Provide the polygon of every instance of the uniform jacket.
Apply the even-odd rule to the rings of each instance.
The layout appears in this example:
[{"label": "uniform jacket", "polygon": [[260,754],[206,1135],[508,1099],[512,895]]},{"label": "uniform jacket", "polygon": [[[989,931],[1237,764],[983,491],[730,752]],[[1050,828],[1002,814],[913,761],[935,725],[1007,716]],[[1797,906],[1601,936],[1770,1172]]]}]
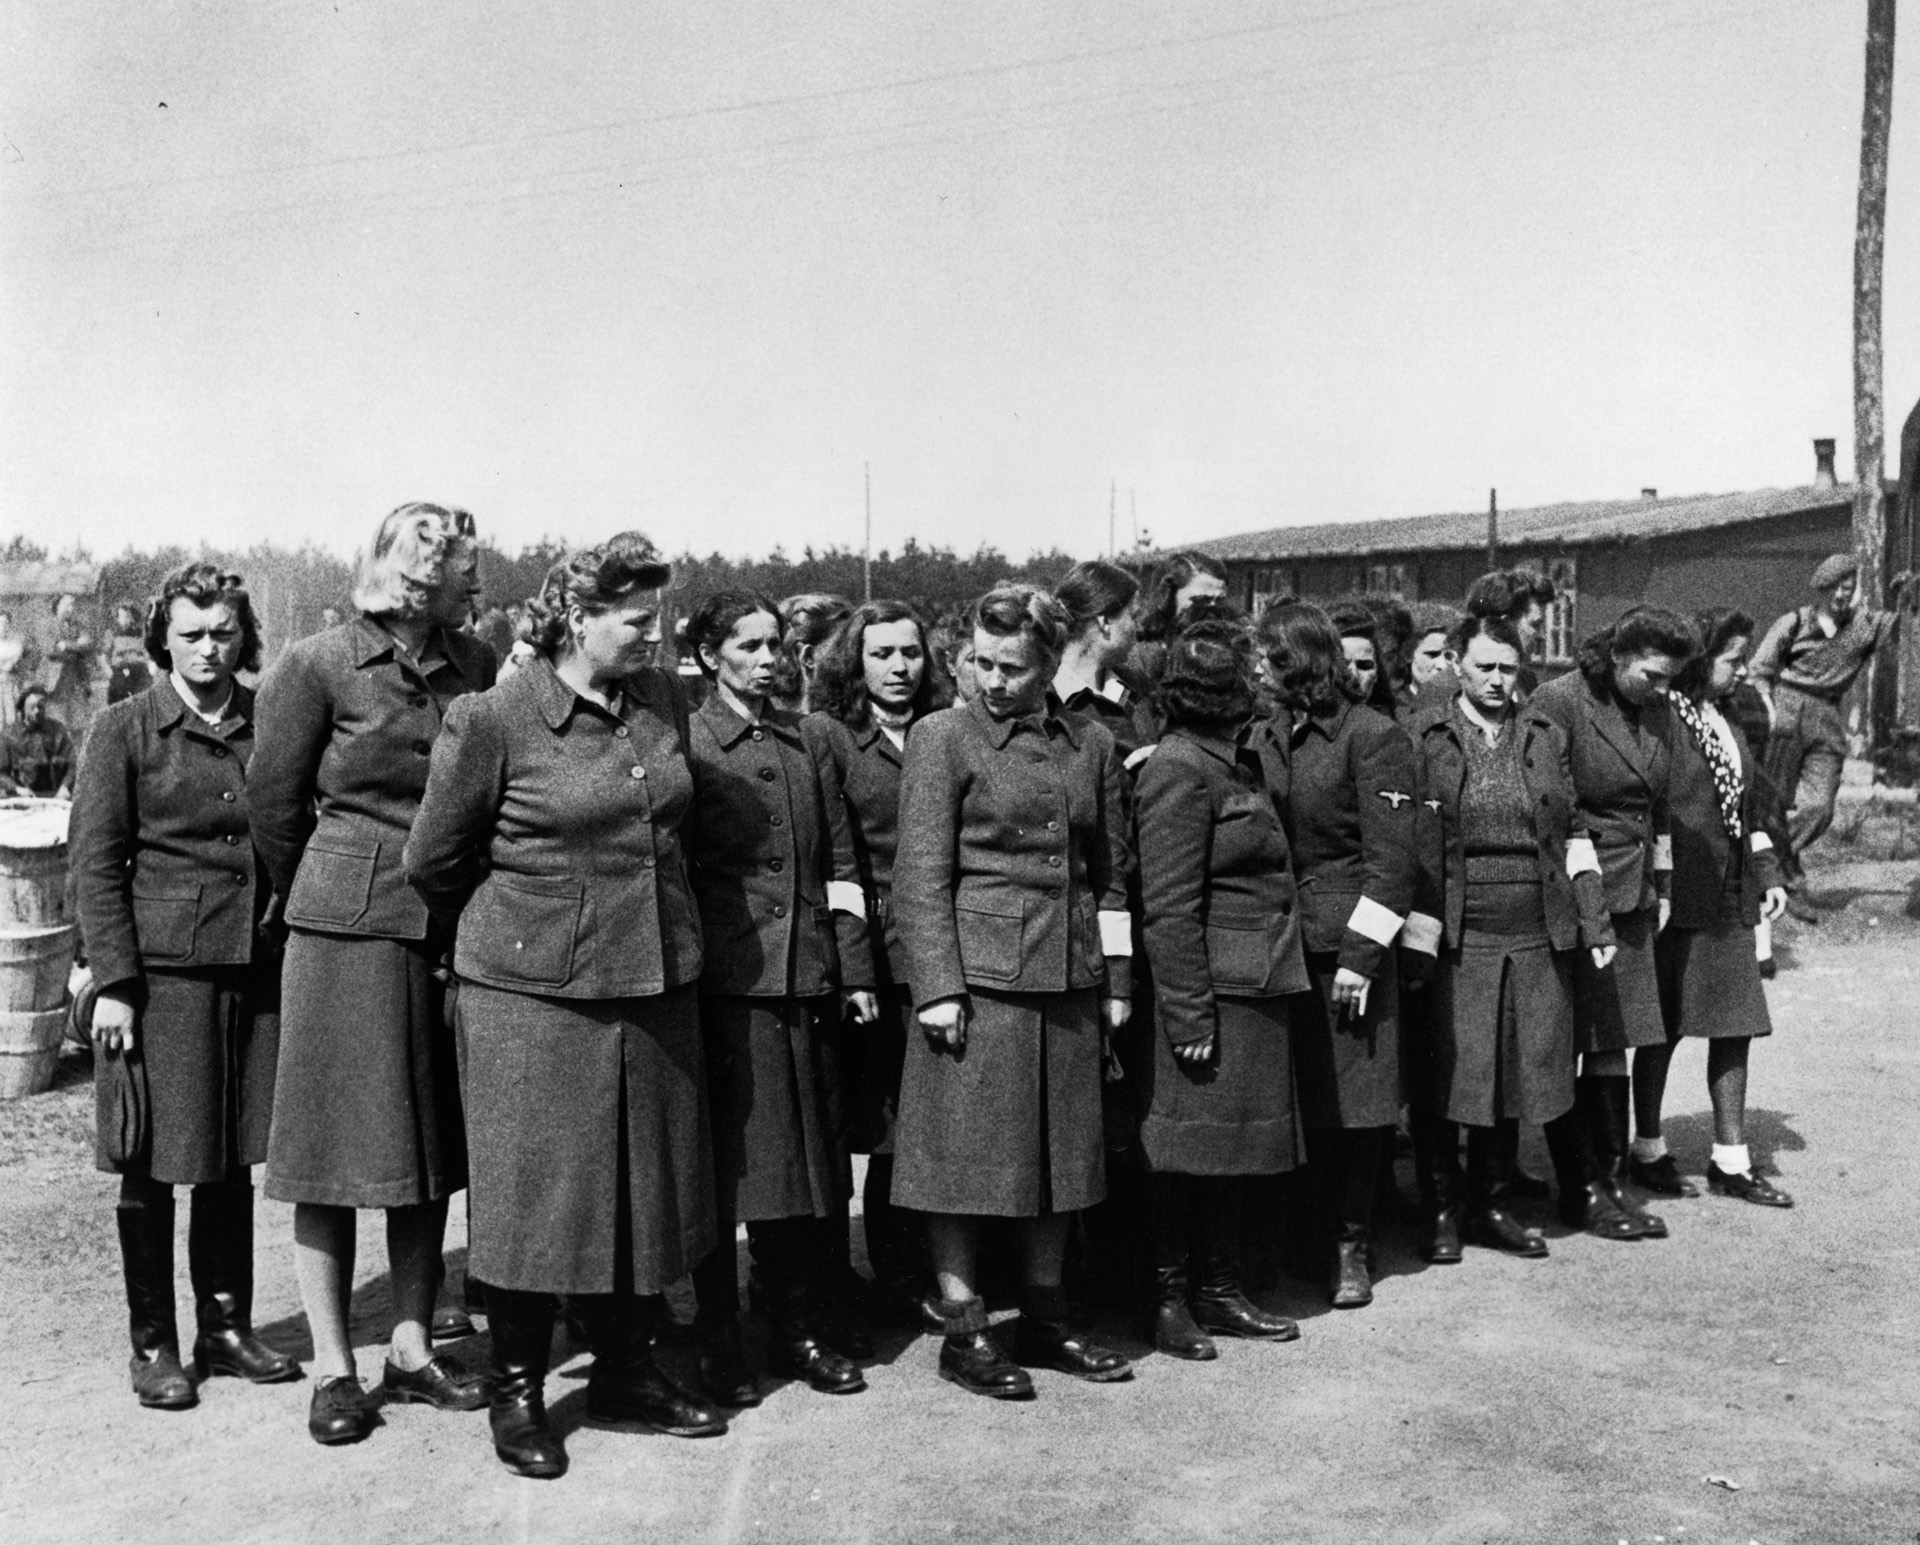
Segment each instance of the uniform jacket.
[{"label": "uniform jacket", "polygon": [[1161,1029],[1175,1045],[1203,1040],[1217,1031],[1216,997],[1268,997],[1309,990],[1289,847],[1278,810],[1268,794],[1258,755],[1246,746],[1177,728],[1163,737],[1138,770],[1135,794],[1145,942]]},{"label": "uniform jacket", "polygon": [[1610,688],[1597,688],[1577,669],[1541,687],[1530,702],[1566,734],[1579,816],[1596,845],[1609,911],[1625,914],[1652,906],[1671,869],[1671,832],[1667,798],[1671,766],[1669,710],[1661,697],[1640,709],[1638,726],[1631,722]]},{"label": "uniform jacket", "polygon": [[[829,810],[811,753],[802,740],[798,717],[770,706],[758,726],[741,716],[716,692],[692,717],[689,747],[696,801],[685,831],[692,881],[705,938],[704,991],[761,996],[811,995],[832,990],[839,984],[835,920],[830,908],[830,883],[858,885],[851,834],[843,802]],[[863,930],[853,935],[857,951],[867,948]]]},{"label": "uniform jacket", "polygon": [[461,633],[437,629],[429,642],[427,671],[404,655],[389,633],[369,618],[359,617],[290,645],[261,682],[257,711],[258,755],[252,765],[250,811],[254,838],[290,923],[324,932],[418,940],[428,935],[427,905],[406,882],[402,851],[426,786],[431,752],[447,707],[457,696],[486,690],[495,680],[495,661],[487,646]]},{"label": "uniform jacket", "polygon": [[94,722],[82,760],[70,828],[70,862],[77,912],[95,982],[102,988],[138,980],[149,967],[178,970],[247,965],[254,957],[256,930],[270,895],[249,835],[248,765],[254,754],[254,695],[238,683],[221,725],[212,727],[186,706],[164,674],[148,690],[108,707]]},{"label": "uniform jacket", "polygon": [[1677,714],[1669,714],[1672,766],[1669,788],[1673,857],[1671,925],[1686,928],[1706,928],[1722,922],[1722,894],[1729,881],[1738,883],[1741,921],[1751,927],[1758,923],[1765,890],[1784,883],[1777,854],[1763,826],[1765,802],[1758,791],[1757,770],[1749,744],[1738,725],[1729,723],[1738,751],[1742,789],[1740,803],[1742,838],[1736,843],[1726,829],[1711,768],[1693,733]]},{"label": "uniform jacket", "polygon": [[1106,729],[1051,711],[1019,719],[995,720],[980,703],[929,714],[911,730],[902,787],[901,830],[893,887],[914,997],[921,1003],[963,994],[971,984],[1003,992],[1061,992],[1105,985],[1109,998],[1129,992],[1127,882],[1132,863],[1119,757]]},{"label": "uniform jacket", "polygon": [[[1419,798],[1418,775],[1412,744],[1404,730],[1374,709],[1344,702],[1330,718],[1308,717],[1296,729],[1286,713],[1255,724],[1250,737],[1287,830],[1304,910],[1304,947],[1311,952],[1338,952],[1338,965],[1370,978],[1380,974],[1414,906],[1419,860],[1415,824]],[[1424,916],[1409,943],[1430,952],[1437,946],[1438,923]]]},{"label": "uniform jacket", "polygon": [[848,988],[884,988],[907,983],[906,953],[893,906],[893,877],[899,834],[899,800],[905,754],[875,722],[857,730],[825,713],[813,713],[801,722],[802,737],[813,757],[829,811],[838,803],[844,812],[867,923],[864,931],[850,911],[835,909],[842,985]]},{"label": "uniform jacket", "polygon": [[[1599,876],[1589,868],[1570,879],[1567,852],[1569,839],[1586,835],[1576,807],[1566,736],[1552,720],[1530,707],[1518,709],[1509,733],[1519,734],[1523,778],[1530,797],[1548,937],[1554,948],[1599,947],[1615,942]],[[1433,834],[1422,876],[1422,901],[1442,918],[1447,946],[1459,948],[1466,890],[1466,863],[1459,808],[1469,768],[1462,736],[1479,733],[1449,703],[1416,714],[1409,729],[1423,760],[1424,829]]]},{"label": "uniform jacket", "polygon": [[627,683],[616,716],[580,697],[538,658],[490,691],[455,699],[433,752],[427,791],[404,851],[408,878],[432,911],[458,924],[454,967],[461,977],[497,987],[560,997],[600,999],[658,994],[699,979],[702,962],[701,934],[680,834],[693,802],[686,710],[673,678],[650,668]]}]

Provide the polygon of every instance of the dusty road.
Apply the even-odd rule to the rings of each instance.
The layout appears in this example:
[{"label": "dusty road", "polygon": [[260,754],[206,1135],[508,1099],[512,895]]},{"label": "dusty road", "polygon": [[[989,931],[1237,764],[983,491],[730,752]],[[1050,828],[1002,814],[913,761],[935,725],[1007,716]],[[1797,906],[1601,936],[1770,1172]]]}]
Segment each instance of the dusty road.
[{"label": "dusty road", "polygon": [[[1827,871],[1822,885],[1853,901],[1821,928],[1787,934],[1788,965],[1770,990],[1779,1033],[1754,1054],[1753,1146],[1801,1204],[1785,1214],[1712,1198],[1668,1204],[1671,1240],[1623,1245],[1548,1230],[1552,1259],[1526,1263],[1472,1250],[1461,1268],[1425,1269],[1404,1236],[1388,1237],[1376,1307],[1334,1317],[1308,1283],[1285,1282],[1270,1301],[1304,1319],[1304,1339],[1283,1348],[1229,1343],[1211,1366],[1144,1356],[1132,1384],[1094,1388],[1042,1373],[1038,1401],[1015,1408],[965,1396],[933,1376],[934,1340],[891,1342],[865,1396],[833,1400],[788,1386],[718,1440],[696,1443],[582,1426],[584,1356],[576,1353],[551,1382],[574,1467],[558,1484],[512,1479],[493,1460],[483,1419],[402,1407],[362,1446],[323,1452],[304,1436],[307,1384],[260,1389],[216,1380],[192,1413],[141,1412],[127,1393],[110,1181],[89,1167],[91,1099],[79,1057],[56,1093],[0,1109],[0,1376],[8,1403],[0,1481],[0,1540],[43,1542],[447,1541],[1134,1540],[1661,1542],[1671,1545],[1920,1540],[1920,1313],[1920,1147],[1920,932],[1887,889],[1916,867],[1858,864]],[[289,1209],[262,1204],[259,1320],[283,1346],[307,1348],[290,1271]],[[1691,1046],[1675,1061],[1668,1136],[1685,1170],[1701,1174],[1709,1141],[1702,1054]],[[362,1373],[378,1377],[382,1255],[377,1219],[363,1217]]]}]

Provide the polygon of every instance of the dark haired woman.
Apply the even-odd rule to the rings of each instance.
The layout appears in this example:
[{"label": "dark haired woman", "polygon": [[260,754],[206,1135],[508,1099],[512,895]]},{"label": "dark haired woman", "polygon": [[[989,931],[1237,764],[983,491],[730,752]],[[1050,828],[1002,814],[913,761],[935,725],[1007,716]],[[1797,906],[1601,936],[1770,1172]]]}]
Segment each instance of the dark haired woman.
[{"label": "dark haired woman", "polygon": [[1132,949],[1125,886],[1130,865],[1119,758],[1107,730],[1053,710],[1047,693],[1069,629],[1065,609],[1042,591],[1006,584],[984,596],[975,609],[974,666],[979,695],[972,703],[928,717],[911,736],[904,776],[894,891],[921,1035],[907,1053],[897,1134],[894,1202],[926,1212],[945,1331],[940,1373],[968,1390],[1000,1398],[1025,1398],[1033,1385],[990,1336],[976,1278],[976,1228],[982,1215],[1017,1218],[1025,1259],[1016,1358],[1098,1382],[1128,1377],[1129,1361],[1071,1329],[1061,1273],[1071,1215],[1101,1199],[1105,1189],[1101,1097],[1103,1028],[1117,1031],[1130,1017],[1126,958]]},{"label": "dark haired woman", "polygon": [[1243,625],[1205,620],[1183,630],[1171,644],[1158,696],[1167,731],[1140,767],[1136,792],[1145,950],[1152,972],[1159,1033],[1144,1079],[1148,1106],[1140,1137],[1150,1177],[1156,1288],[1155,1344],[1170,1355],[1203,1361],[1218,1355],[1209,1333],[1277,1340],[1297,1338],[1297,1324],[1257,1308],[1241,1289],[1238,1248],[1243,1177],[1291,1171],[1299,1156],[1287,994],[1309,992],[1287,838],[1256,753],[1236,740],[1254,708],[1254,649]]},{"label": "dark haired woman", "polygon": [[1618,949],[1607,968],[1576,957],[1576,1043],[1582,1059],[1575,1109],[1545,1126],[1566,1222],[1607,1239],[1664,1238],[1667,1226],[1625,1189],[1629,1117],[1628,1049],[1663,1044],[1664,1038],[1653,943],[1668,918],[1672,865],[1668,802],[1671,761],[1667,688],[1696,648],[1686,621],[1660,608],[1637,607],[1581,645],[1577,669],[1540,688],[1529,701],[1567,735],[1580,823],[1591,834],[1591,845],[1569,844],[1570,868],[1599,868]]},{"label": "dark haired woman", "polygon": [[1138,636],[1127,671],[1132,679],[1145,684],[1158,680],[1167,644],[1196,602],[1226,595],[1228,575],[1224,565],[1209,555],[1187,549],[1170,555],[1149,574],[1134,604]]},{"label": "dark haired woman", "polygon": [[1157,734],[1150,702],[1121,676],[1138,638],[1137,625],[1131,610],[1140,588],[1135,577],[1115,564],[1094,560],[1074,566],[1053,593],[1070,617],[1068,638],[1052,687],[1066,711],[1092,716],[1112,733],[1124,760],[1155,739]]},{"label": "dark haired woman", "polygon": [[649,1345],[663,1290],[713,1250],[716,1234],[698,992],[702,942],[680,833],[693,805],[688,716],[674,679],[652,665],[668,566],[640,533],[624,533],[556,564],[527,610],[532,661],[493,691],[453,702],[406,851],[408,878],[449,931],[458,922],[456,961],[471,1172],[471,1272],[485,1282],[493,1353],[492,1432],[497,1454],[514,1472],[543,1478],[564,1472],[568,1456],[546,1422],[543,1392],[557,1295],[567,1295],[595,1353],[586,1393],[590,1414],[686,1437],[725,1431],[725,1416],[679,1391],[654,1364]]},{"label": "dark haired woman", "polygon": [[253,694],[235,680],[236,670],[258,670],[261,639],[242,578],[196,562],[169,573],[149,610],[144,646],[163,673],[146,691],[111,705],[94,724],[83,756],[71,823],[71,870],[78,914],[97,993],[90,1024],[105,1094],[131,1089],[145,1119],[126,1123],[124,1103],[102,1099],[96,1163],[121,1177],[117,1218],[133,1349],[132,1386],[141,1404],[161,1408],[191,1407],[197,1397],[180,1361],[174,1305],[174,1185],[192,1185],[188,1259],[198,1322],[191,1358],[198,1378],[230,1373],[263,1384],[299,1377],[299,1366],[252,1333],[253,1198],[248,1167],[265,1159],[278,1037],[278,947],[266,934],[271,892],[249,841],[247,771],[254,752]]},{"label": "dark haired woman", "polygon": [[720,1243],[696,1271],[702,1379],[714,1397],[729,1405],[758,1404],[760,1396],[740,1349],[734,1225],[746,1222],[756,1276],[767,1292],[774,1371],[800,1378],[825,1393],[856,1393],[867,1386],[854,1356],[869,1350],[844,1318],[843,1283],[834,1279],[851,1185],[842,1083],[835,903],[863,949],[865,912],[844,803],[829,807],[797,719],[770,701],[783,640],[779,616],[770,602],[751,591],[722,591],[705,599],[688,619],[687,637],[715,690],[692,720],[690,743],[695,799],[685,836],[706,950],[700,992],[713,1118]]},{"label": "dark haired woman", "polygon": [[252,834],[292,929],[284,966],[284,1014],[264,1189],[272,1199],[293,1203],[296,1271],[315,1346],[316,1379],[308,1431],[321,1444],[353,1442],[371,1431],[377,1406],[358,1380],[348,1328],[358,1207],[384,1209],[395,1321],[383,1379],[386,1398],[466,1411],[486,1404],[485,1386],[433,1354],[429,1338],[448,1198],[467,1183],[467,1164],[453,1035],[444,1013],[444,961],[450,941],[404,878],[403,849],[426,785],[430,752],[452,700],[492,686],[496,665],[487,647],[458,630],[467,615],[467,538],[448,508],[416,502],[384,517],[360,563],[353,620],[292,644],[267,673],[258,695],[258,753],[249,772]]},{"label": "dark haired woman", "polygon": [[1340,636],[1321,609],[1297,601],[1268,609],[1258,629],[1279,714],[1256,727],[1253,740],[1286,826],[1302,900],[1305,955],[1316,992],[1302,998],[1294,1024],[1295,1071],[1308,1148],[1334,1241],[1330,1298],[1336,1308],[1361,1308],[1372,1301],[1371,1248],[1374,1200],[1389,1135],[1401,1108],[1397,941],[1431,955],[1439,942],[1430,917],[1406,931],[1416,886],[1417,770],[1411,741],[1394,721],[1345,695],[1340,684],[1345,658]]},{"label": "dark haired woman", "polygon": [[782,628],[784,648],[777,664],[774,686],[770,695],[776,706],[800,716],[810,712],[812,684],[821,651],[852,612],[852,603],[843,597],[828,593],[802,593],[784,598],[776,609]]},{"label": "dark haired woman", "polygon": [[1661,1107],[1674,1046],[1684,1036],[1707,1038],[1707,1074],[1714,1119],[1714,1141],[1707,1176],[1711,1191],[1767,1206],[1789,1207],[1792,1199],[1753,1170],[1745,1139],[1746,1087],[1751,1041],[1772,1031],[1753,940],[1754,927],[1783,913],[1788,894],[1772,842],[1759,823],[1755,759],[1743,734],[1722,709],[1742,675],[1754,635],[1753,619],[1733,608],[1698,613],[1695,623],[1703,648],[1676,676],[1670,695],[1672,768],[1669,797],[1673,844],[1672,913],[1654,948],[1667,1040],[1635,1050],[1632,1074],[1637,1133],[1632,1146],[1631,1174],[1635,1184],[1661,1195],[1684,1198],[1698,1193],[1680,1175],[1661,1134]]},{"label": "dark haired woman", "polygon": [[[841,977],[858,1029],[847,1052],[851,1114],[850,1148],[869,1155],[863,1190],[864,1236],[875,1285],[875,1309],[887,1318],[918,1325],[926,1275],[924,1236],[916,1218],[891,1204],[895,1134],[911,1004],[905,950],[893,905],[893,871],[899,840],[899,798],[908,732],[917,721],[952,702],[952,692],[917,614],[901,601],[881,600],[860,605],[820,653],[812,687],[816,711],[801,723],[830,808],[839,802],[850,829],[857,873],[858,903],[867,923],[864,932],[850,909],[839,911]],[[837,891],[848,882],[833,881],[828,890]]]},{"label": "dark haired woman", "polygon": [[1501,1206],[1500,1188],[1521,1120],[1540,1124],[1562,1115],[1574,1104],[1573,961],[1581,945],[1599,970],[1611,959],[1613,939],[1598,874],[1585,864],[1569,873],[1568,846],[1588,839],[1577,815],[1565,735],[1549,718],[1515,699],[1523,651],[1518,631],[1505,618],[1468,616],[1457,621],[1447,645],[1461,684],[1454,700],[1416,715],[1411,730],[1425,764],[1424,788],[1438,826],[1436,907],[1446,932],[1428,1008],[1427,1076],[1421,1080],[1421,1192],[1428,1211],[1428,1259],[1444,1264],[1460,1260],[1463,1222],[1457,1161],[1460,1124],[1469,1127],[1464,1232],[1479,1243],[1526,1257],[1545,1257],[1547,1246]]},{"label": "dark haired woman", "polygon": [[1394,718],[1399,705],[1389,678],[1390,651],[1383,645],[1378,616],[1367,600],[1356,597],[1335,601],[1325,611],[1339,636],[1344,656],[1340,688],[1351,701],[1369,706],[1389,718]]}]

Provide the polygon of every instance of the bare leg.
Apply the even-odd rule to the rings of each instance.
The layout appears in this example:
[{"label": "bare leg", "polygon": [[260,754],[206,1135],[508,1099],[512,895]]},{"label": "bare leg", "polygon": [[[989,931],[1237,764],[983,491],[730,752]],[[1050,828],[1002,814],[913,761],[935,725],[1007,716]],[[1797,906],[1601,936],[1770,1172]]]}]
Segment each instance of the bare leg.
[{"label": "bare leg", "polygon": [[1716,1143],[1726,1146],[1739,1146],[1745,1143],[1744,1131],[1750,1038],[1712,1038],[1708,1044],[1708,1082],[1714,1117]]},{"label": "bare leg", "polygon": [[[927,1217],[927,1238],[941,1296],[951,1304],[975,1298],[977,1221],[972,1215],[933,1215]],[[1059,1256],[1056,1252],[1053,1280],[1058,1281]]]},{"label": "bare leg", "polygon": [[1056,1288],[1061,1284],[1065,1252],[1071,1224],[1071,1214],[1053,1214],[1023,1220],[1019,1230],[1022,1245],[1026,1284],[1030,1286]]},{"label": "bare leg", "polygon": [[1632,1091],[1636,1137],[1655,1139],[1662,1135],[1661,1112],[1675,1043],[1667,1042],[1662,1044],[1637,1048],[1632,1057]]},{"label": "bare leg", "polygon": [[349,1315],[356,1244],[356,1214],[353,1208],[316,1204],[296,1204],[294,1218],[296,1275],[314,1346],[314,1377],[353,1377],[356,1372],[349,1331]]},{"label": "bare leg", "polygon": [[385,1212],[390,1280],[395,1317],[391,1337],[390,1360],[403,1371],[415,1371],[431,1359],[430,1323],[440,1280],[447,1202],[443,1199],[412,1206],[389,1208]]}]

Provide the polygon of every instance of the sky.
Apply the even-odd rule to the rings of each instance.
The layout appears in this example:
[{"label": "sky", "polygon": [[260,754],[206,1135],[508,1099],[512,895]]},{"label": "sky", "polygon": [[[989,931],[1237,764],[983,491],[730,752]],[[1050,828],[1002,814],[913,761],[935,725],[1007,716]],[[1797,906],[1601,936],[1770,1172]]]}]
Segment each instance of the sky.
[{"label": "sky", "polygon": [[[14,0],[0,26],[0,525],[57,549],[311,541],[346,552],[403,499],[465,504],[501,547],[643,529],[665,548],[743,555],[863,541],[863,468],[871,466],[873,542],[1096,553],[1140,535],[1161,546],[1277,525],[1455,510],[1576,500],[1785,486],[1811,480],[1813,436],[1832,435],[1852,473],[1851,276],[1865,0],[1209,0],[947,6],[832,0],[570,0],[569,5],[391,0]],[[1910,18],[1897,62],[1885,301],[1890,471],[1901,421],[1920,394],[1920,27]]]}]

